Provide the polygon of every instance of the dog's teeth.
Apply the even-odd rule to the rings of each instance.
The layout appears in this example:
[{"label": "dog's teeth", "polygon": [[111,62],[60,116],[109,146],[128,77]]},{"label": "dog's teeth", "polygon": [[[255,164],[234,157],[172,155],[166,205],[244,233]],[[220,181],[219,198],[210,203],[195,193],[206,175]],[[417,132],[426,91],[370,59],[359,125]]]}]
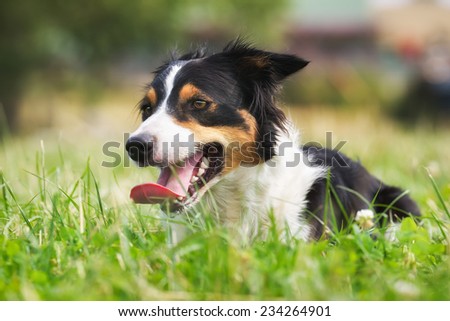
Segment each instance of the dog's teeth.
[{"label": "dog's teeth", "polygon": [[203,158],[202,162],[200,166],[200,168],[205,169],[207,169],[209,166],[209,159],[207,158]]},{"label": "dog's teeth", "polygon": [[192,183],[196,183],[194,182],[198,181],[199,177],[198,176],[194,176],[192,177],[190,182]]},{"label": "dog's teeth", "polygon": [[205,173],[205,169],[203,168],[199,168],[197,175],[200,176],[201,176]]}]

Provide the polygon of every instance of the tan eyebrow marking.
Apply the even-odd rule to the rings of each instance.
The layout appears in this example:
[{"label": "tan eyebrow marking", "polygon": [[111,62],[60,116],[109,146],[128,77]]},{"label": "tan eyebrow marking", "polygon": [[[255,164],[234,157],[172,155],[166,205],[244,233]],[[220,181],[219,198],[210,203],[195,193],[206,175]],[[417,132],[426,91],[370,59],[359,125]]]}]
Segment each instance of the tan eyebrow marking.
[{"label": "tan eyebrow marking", "polygon": [[155,106],[157,101],[157,95],[155,90],[153,87],[149,89],[146,96],[147,96],[148,99],[152,106]]},{"label": "tan eyebrow marking", "polygon": [[182,87],[179,93],[179,100],[185,102],[195,97],[209,99],[207,100],[212,100],[208,96],[204,94],[201,90],[192,84],[188,83]]}]

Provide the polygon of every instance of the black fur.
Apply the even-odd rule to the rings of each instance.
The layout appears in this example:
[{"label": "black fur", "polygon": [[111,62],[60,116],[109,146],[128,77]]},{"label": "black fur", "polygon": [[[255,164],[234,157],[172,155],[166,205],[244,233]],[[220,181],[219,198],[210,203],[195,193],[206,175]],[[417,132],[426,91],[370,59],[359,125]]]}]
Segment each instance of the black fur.
[{"label": "black fur", "polygon": [[359,162],[355,162],[339,152],[323,148],[319,149],[312,146],[303,146],[303,152],[307,155],[313,166],[325,166],[329,168],[327,177],[316,181],[307,195],[307,214],[314,229],[312,237],[318,239],[323,233],[324,223],[331,228],[336,227],[340,229],[346,226],[352,219],[359,209],[371,208],[376,214],[385,213],[389,221],[396,221],[409,215],[420,216],[420,212],[416,204],[404,191],[399,188],[387,185],[370,174]]}]

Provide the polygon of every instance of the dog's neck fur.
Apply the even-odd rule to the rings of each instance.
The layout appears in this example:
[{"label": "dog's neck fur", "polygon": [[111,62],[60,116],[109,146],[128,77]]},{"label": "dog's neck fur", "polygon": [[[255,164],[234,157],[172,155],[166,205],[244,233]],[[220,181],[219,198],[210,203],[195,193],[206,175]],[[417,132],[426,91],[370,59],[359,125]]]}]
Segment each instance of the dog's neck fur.
[{"label": "dog's neck fur", "polygon": [[197,206],[206,209],[222,223],[231,227],[237,228],[234,232],[244,240],[250,241],[258,235],[264,238],[260,233],[267,233],[271,221],[275,222],[283,237],[292,236],[296,238],[307,240],[310,235],[310,228],[306,221],[304,210],[306,206],[306,196],[313,183],[325,173],[323,167],[313,167],[308,165],[308,161],[299,148],[296,131],[291,127],[287,132],[279,131],[276,149],[276,156],[266,162],[253,167],[240,167],[228,174],[206,192]]}]

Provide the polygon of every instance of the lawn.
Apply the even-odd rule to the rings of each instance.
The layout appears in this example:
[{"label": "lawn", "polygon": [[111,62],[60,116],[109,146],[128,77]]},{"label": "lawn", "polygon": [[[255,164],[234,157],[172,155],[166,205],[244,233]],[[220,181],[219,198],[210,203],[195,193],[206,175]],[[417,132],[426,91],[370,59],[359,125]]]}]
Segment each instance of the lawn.
[{"label": "lawn", "polygon": [[[327,239],[309,243],[299,241],[279,242],[275,227],[266,239],[244,247],[229,236],[226,230],[208,219],[208,212],[198,224],[191,226],[192,235],[176,246],[171,246],[156,206],[133,205],[127,198],[132,185],[156,179],[153,169],[139,169],[129,164],[123,156],[123,132],[131,131],[137,123],[124,125],[120,120],[135,121],[130,109],[113,112],[100,107],[96,112],[96,121],[78,123],[62,130],[41,131],[32,136],[8,138],[0,146],[0,300],[183,300],[187,299],[230,300],[278,299],[293,300],[450,300],[450,252],[448,244],[450,237],[450,190],[449,145],[450,129],[433,127],[425,124],[408,129],[386,119],[374,110],[334,110],[323,108],[291,109],[290,114],[301,129],[303,141],[327,142],[326,132],[332,132],[331,148],[345,141],[341,150],[350,156],[359,159],[377,176],[389,183],[407,188],[422,210],[423,218],[419,223],[407,218],[402,224],[395,243],[385,240],[382,230],[364,231],[354,225],[346,232],[336,232]],[[113,157],[103,154],[103,146],[109,141],[117,141],[110,149],[119,152],[121,162],[112,167]]]}]

